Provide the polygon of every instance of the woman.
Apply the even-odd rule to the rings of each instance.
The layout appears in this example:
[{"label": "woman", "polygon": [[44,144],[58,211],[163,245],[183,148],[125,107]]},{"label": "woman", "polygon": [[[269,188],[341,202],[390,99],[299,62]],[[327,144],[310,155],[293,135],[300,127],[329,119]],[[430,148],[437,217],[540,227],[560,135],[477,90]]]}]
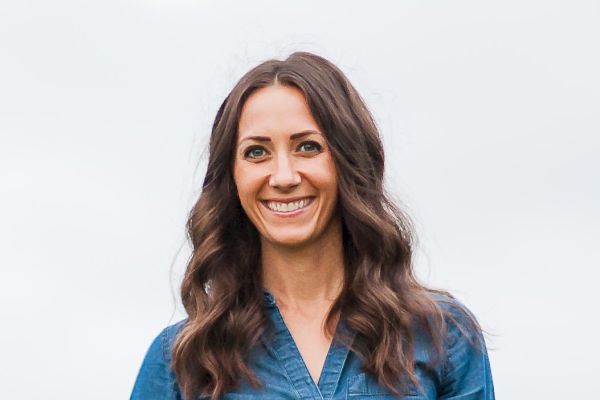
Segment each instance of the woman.
[{"label": "woman", "polygon": [[141,367],[131,399],[257,398],[262,399],[494,399],[493,386],[484,340],[473,316],[447,293],[426,288],[416,280],[412,269],[413,233],[408,218],[388,199],[383,188],[384,152],[375,123],[359,95],[341,71],[329,61],[310,53],[298,52],[284,61],[270,60],[252,69],[236,84],[219,109],[212,130],[209,161],[201,195],[190,214],[187,226],[193,249],[180,292],[189,318],[165,329],[152,344]]}]

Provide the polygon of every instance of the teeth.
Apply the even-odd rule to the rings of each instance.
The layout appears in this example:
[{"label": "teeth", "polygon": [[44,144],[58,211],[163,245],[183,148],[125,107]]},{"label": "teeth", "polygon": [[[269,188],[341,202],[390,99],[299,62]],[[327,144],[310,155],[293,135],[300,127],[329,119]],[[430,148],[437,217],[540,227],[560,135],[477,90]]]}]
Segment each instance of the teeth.
[{"label": "teeth", "polygon": [[295,202],[285,203],[275,202],[271,201],[267,202],[268,208],[274,211],[281,212],[291,212],[296,210],[307,206],[309,202],[309,198],[301,200]]}]

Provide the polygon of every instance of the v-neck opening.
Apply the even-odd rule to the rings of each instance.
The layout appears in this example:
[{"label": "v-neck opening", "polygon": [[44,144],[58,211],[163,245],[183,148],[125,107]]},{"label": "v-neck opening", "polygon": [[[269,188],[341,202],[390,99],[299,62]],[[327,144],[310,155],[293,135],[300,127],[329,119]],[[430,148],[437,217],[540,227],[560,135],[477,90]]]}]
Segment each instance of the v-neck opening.
[{"label": "v-neck opening", "polygon": [[[280,325],[277,331],[277,336],[284,342],[275,342],[275,350],[280,353],[288,346],[287,352],[292,351],[302,366],[294,365],[294,361],[289,358],[290,354],[280,354],[279,358],[287,372],[291,382],[299,393],[311,392],[311,398],[315,397],[324,400],[331,399],[333,396],[342,371],[343,366],[350,350],[337,341],[344,323],[341,317],[338,321],[335,330],[328,348],[317,382],[313,378],[295,340],[284,319],[282,314],[276,305],[272,304],[278,321]],[[297,371],[292,370],[294,366],[299,367],[303,372],[302,376],[297,375]]]},{"label": "v-neck opening", "polygon": [[[321,368],[317,382],[315,382],[315,384],[319,389],[320,391],[321,386],[320,384],[322,380],[322,378],[325,372],[328,361],[334,349],[335,336],[335,332],[334,335],[328,347],[328,349],[324,361],[323,359],[323,364]],[[308,371],[308,368],[304,359],[303,359],[305,366]],[[337,326],[339,326],[339,321],[336,327],[336,333],[337,331]],[[298,352],[301,354],[298,348]],[[295,343],[295,344],[297,348],[297,344]],[[314,378],[313,381],[314,383]]]}]

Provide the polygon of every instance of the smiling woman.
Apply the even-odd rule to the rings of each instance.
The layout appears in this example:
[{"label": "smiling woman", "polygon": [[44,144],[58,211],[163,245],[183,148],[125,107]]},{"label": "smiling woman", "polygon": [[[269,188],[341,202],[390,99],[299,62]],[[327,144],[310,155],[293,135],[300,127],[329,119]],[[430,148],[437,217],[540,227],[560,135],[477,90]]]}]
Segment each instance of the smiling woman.
[{"label": "smiling woman", "polygon": [[305,246],[309,242],[334,240],[341,237],[340,213],[334,214],[337,202],[337,181],[335,165],[324,136],[319,131],[319,126],[313,118],[302,92],[297,88],[276,84],[258,90],[248,98],[241,112],[238,133],[238,149],[234,164],[234,177],[241,205],[260,234],[262,248],[281,245]]},{"label": "smiling woman", "polygon": [[494,391],[484,339],[474,316],[448,293],[424,287],[414,276],[412,262],[414,237],[409,219],[386,195],[383,186],[384,152],[377,128],[364,102],[342,72],[329,61],[309,53],[295,53],[283,61],[269,60],[252,69],[236,84],[219,109],[212,129],[209,161],[201,195],[190,214],[187,228],[194,249],[180,291],[188,319],[163,329],[149,349],[132,392],[132,399],[260,398],[283,399],[494,399]]}]

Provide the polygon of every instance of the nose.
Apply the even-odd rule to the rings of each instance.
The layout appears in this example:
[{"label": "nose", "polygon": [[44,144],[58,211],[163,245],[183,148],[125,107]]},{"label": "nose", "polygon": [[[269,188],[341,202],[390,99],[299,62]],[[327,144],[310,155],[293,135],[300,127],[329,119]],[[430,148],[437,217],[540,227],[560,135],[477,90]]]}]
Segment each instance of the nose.
[{"label": "nose", "polygon": [[295,169],[293,163],[288,154],[283,153],[277,156],[273,167],[274,169],[270,177],[269,182],[269,186],[285,189],[290,189],[301,183],[301,177]]}]

